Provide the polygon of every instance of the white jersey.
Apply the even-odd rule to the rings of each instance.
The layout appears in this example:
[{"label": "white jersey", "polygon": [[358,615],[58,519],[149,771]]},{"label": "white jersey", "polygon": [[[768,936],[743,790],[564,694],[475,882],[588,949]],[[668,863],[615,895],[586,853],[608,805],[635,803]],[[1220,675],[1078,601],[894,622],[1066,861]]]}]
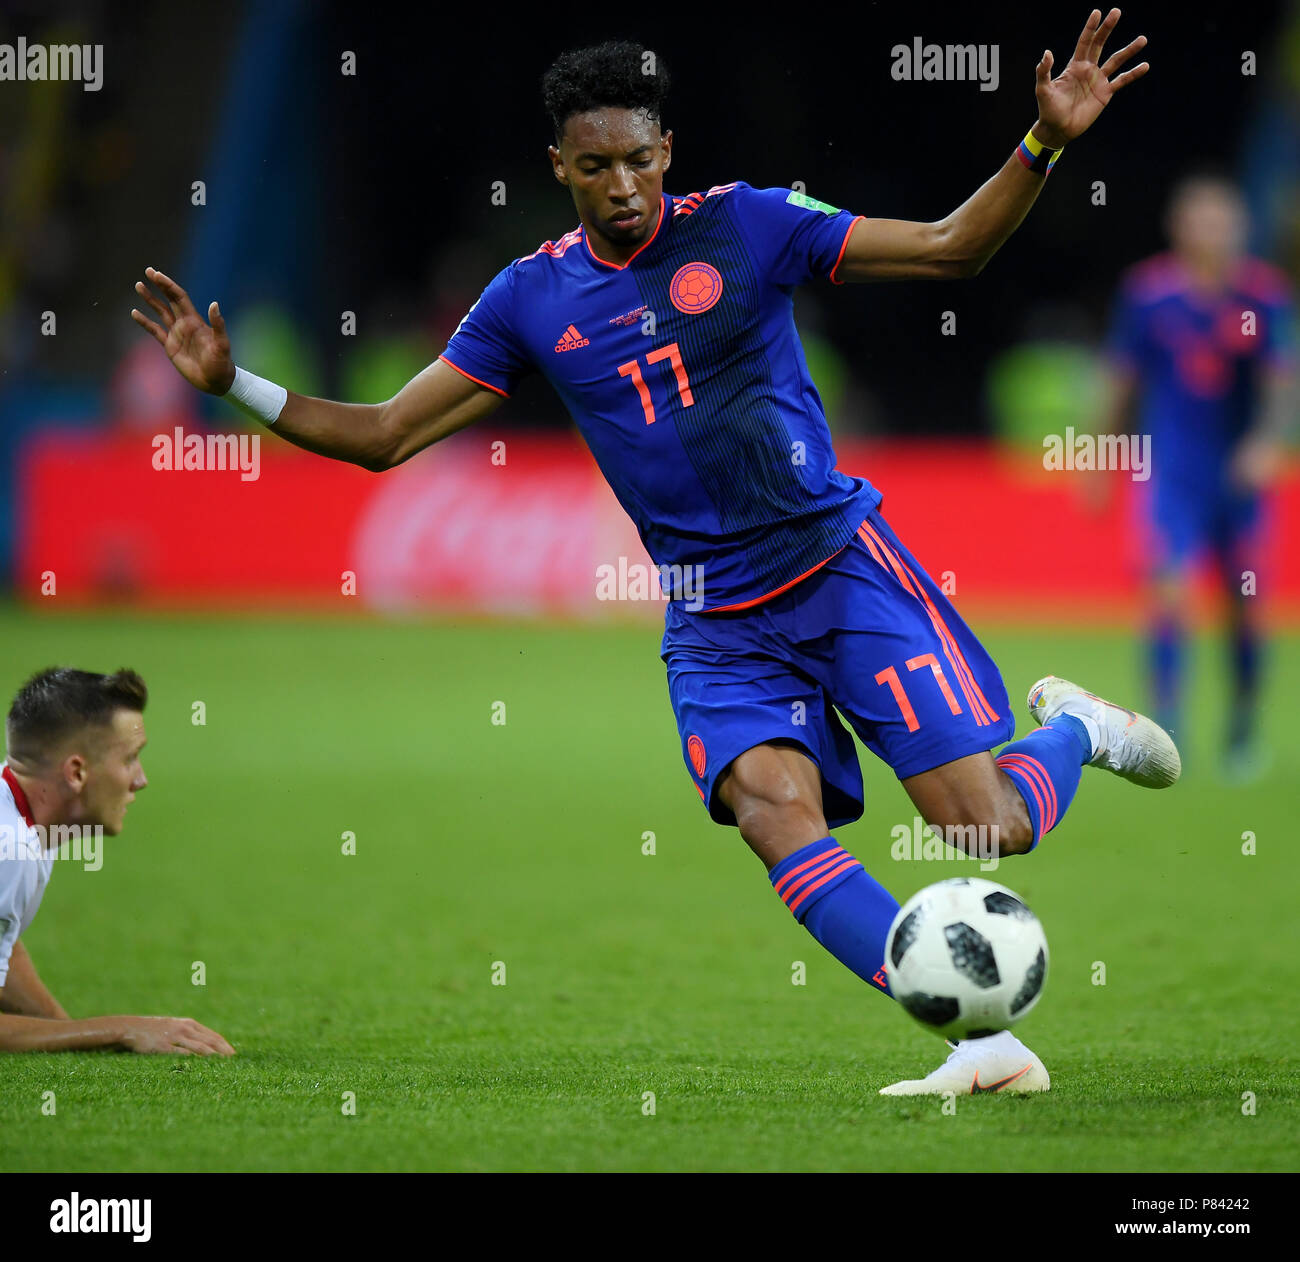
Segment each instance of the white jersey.
[{"label": "white jersey", "polygon": [[47,850],[41,845],[42,837],[30,817],[30,809],[20,786],[5,763],[0,769],[0,988],[5,984],[15,943],[34,920],[52,871],[56,850]]}]

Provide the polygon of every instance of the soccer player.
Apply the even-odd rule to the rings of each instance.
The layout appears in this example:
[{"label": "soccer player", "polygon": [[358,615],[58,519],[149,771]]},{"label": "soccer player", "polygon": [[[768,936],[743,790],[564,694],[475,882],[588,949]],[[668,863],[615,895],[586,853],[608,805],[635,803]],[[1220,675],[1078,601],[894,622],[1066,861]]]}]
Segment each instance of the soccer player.
[{"label": "soccer player", "polygon": [[1152,609],[1149,655],[1156,718],[1171,732],[1180,734],[1186,609],[1194,564],[1209,554],[1227,595],[1233,695],[1223,765],[1230,778],[1246,780],[1263,769],[1255,731],[1262,645],[1254,595],[1259,574],[1263,492],[1280,464],[1281,440],[1294,412],[1293,304],[1289,283],[1277,268],[1244,254],[1247,210],[1237,186],[1223,177],[1203,172],[1183,178],[1172,192],[1165,219],[1172,249],[1133,266],[1123,280],[1111,334],[1112,390],[1102,432],[1123,432],[1133,424],[1150,439],[1151,478],[1139,486]]},{"label": "soccer player", "polygon": [[[192,385],[230,399],[306,450],[383,471],[490,413],[528,370],[540,371],[559,393],[654,560],[671,580],[661,650],[687,768],[712,819],[738,828],[792,913],[838,960],[888,994],[884,941],[899,904],[830,833],[862,815],[863,783],[853,744],[833,706],[892,769],[931,826],[995,825],[1002,855],[1028,851],[1061,819],[1087,763],[1157,787],[1177,778],[1178,751],[1155,725],[1052,677],[1034,686],[1029,705],[1042,730],[993,756],[1015,727],[996,665],[879,512],[880,491],[838,470],[819,396],[809,376],[792,317],[793,287],[823,276],[836,283],[906,278],[976,275],[1029,211],[1060,148],[1090,127],[1115,91],[1146,73],[1146,62],[1116,74],[1145,39],[1097,62],[1120,13],[1090,15],[1069,66],[1053,81],[1050,51],[1037,66],[1038,121],[998,172],[950,216],[933,224],[862,218],[785,189],[727,183],[682,197],[663,192],[673,141],[661,122],[668,77],[661,61],[629,42],[567,52],[543,76],[543,93],[554,130],[550,169],[571,195],[581,224],[496,274],[437,360],[385,404],[355,405],[303,397],[237,369],[217,302],[203,320],[179,284],[151,267],[136,288],[158,319],[131,311]],[[1042,1061],[1008,1033],[963,1042],[934,1075],[885,1089],[896,1093],[1047,1089]]]},{"label": "soccer player", "polygon": [[217,1033],[187,1018],[119,1015],[72,1019],[44,985],[21,939],[36,915],[51,875],[60,838],[120,834],[129,802],[148,784],[139,759],[146,740],[142,718],[148,691],[139,674],[124,669],[110,675],[67,669],[50,669],[33,676],[16,695],[6,721],[7,762],[0,766],[0,1051],[65,1051],[105,1048],[145,1053],[234,1054],[234,1049]]}]

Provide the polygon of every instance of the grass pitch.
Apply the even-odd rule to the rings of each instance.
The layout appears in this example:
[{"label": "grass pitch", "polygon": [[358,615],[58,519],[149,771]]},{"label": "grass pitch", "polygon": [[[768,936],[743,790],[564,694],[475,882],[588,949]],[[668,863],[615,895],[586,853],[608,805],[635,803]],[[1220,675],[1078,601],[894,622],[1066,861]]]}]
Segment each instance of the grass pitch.
[{"label": "grass pitch", "polygon": [[[139,668],[151,686],[144,765],[151,780],[96,873],[60,861],[27,943],[47,983],[74,1016],[113,1011],[189,1015],[221,1031],[241,1052],[231,1060],[87,1054],[0,1056],[0,1169],[36,1171],[277,1170],[936,1170],[1222,1171],[1295,1170],[1300,1140],[1294,1004],[1300,981],[1294,930],[1300,855],[1290,834],[1300,762],[1294,706],[1300,695],[1300,639],[1274,643],[1267,719],[1275,766],[1256,786],[1228,788],[1215,775],[1224,686],[1215,644],[1201,641],[1183,783],[1154,794],[1089,769],[1068,818],[1036,851],[985,874],[1021,892],[1045,923],[1052,954],[1045,996],[1017,1031],[1043,1058],[1054,1080],[1047,1096],[961,1099],[951,1115],[937,1098],[881,1099],[877,1087],[934,1069],[947,1049],[831,958],[785,911],[737,833],[709,822],[681,761],[654,629],[95,615],[54,617],[0,610],[0,691],[6,700],[29,672],[49,664]],[[1143,697],[1133,636],[1121,631],[981,628],[1021,716],[1027,684],[1051,671],[1123,700]],[[835,836],[901,899],[934,880],[981,871],[975,863],[894,861],[889,831],[915,814],[886,767],[863,750],[867,815]],[[807,985],[792,985],[794,961],[806,962]]]}]

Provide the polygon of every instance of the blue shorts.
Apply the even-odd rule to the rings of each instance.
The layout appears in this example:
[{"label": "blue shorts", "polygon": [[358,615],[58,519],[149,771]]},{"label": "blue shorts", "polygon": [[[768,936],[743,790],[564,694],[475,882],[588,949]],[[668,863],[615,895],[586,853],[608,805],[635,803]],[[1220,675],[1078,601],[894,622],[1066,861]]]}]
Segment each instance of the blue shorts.
[{"label": "blue shorts", "polygon": [[673,601],[668,606],[661,650],[686,765],[713,820],[734,826],[736,817],[714,792],[719,777],[741,752],[768,741],[794,742],[805,749],[821,770],[824,814],[832,829],[861,818],[864,803],[862,775],[855,744],[836,712],[837,708],[863,742],[902,779],[1007,742],[1016,725],[998,668],[942,592],[892,532],[877,509],[871,512],[852,541],[812,574],[784,592],[746,610],[717,614],[691,613]]},{"label": "blue shorts", "polygon": [[1206,555],[1231,570],[1250,563],[1250,554],[1256,550],[1262,516],[1260,495],[1224,487],[1188,488],[1160,485],[1143,502],[1147,540],[1145,550],[1149,568],[1156,576],[1180,572]]}]

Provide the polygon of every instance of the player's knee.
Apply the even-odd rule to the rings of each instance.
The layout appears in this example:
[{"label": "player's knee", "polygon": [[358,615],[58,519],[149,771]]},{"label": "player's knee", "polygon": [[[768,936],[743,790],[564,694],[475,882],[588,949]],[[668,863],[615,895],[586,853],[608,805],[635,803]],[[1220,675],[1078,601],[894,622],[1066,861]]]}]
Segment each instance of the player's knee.
[{"label": "player's knee", "polygon": [[826,835],[827,828],[822,811],[806,789],[793,777],[782,773],[732,785],[731,804],[742,836],[750,846],[770,851],[774,847],[792,850]]},{"label": "player's knee", "polygon": [[1032,825],[1022,800],[1018,796],[1000,805],[981,804],[966,810],[959,810],[955,818],[939,829],[950,845],[980,858],[1001,857],[1029,852],[1033,841]]},{"label": "player's knee", "polygon": [[1033,842],[1033,828],[1027,812],[1022,806],[1019,811],[1009,810],[1002,814],[996,825],[996,835],[999,856],[1023,854],[1029,851]]},{"label": "player's knee", "polygon": [[812,804],[802,800],[774,801],[761,798],[746,798],[736,812],[739,829],[744,840],[757,851],[781,857],[827,835],[827,826],[821,812]]}]

